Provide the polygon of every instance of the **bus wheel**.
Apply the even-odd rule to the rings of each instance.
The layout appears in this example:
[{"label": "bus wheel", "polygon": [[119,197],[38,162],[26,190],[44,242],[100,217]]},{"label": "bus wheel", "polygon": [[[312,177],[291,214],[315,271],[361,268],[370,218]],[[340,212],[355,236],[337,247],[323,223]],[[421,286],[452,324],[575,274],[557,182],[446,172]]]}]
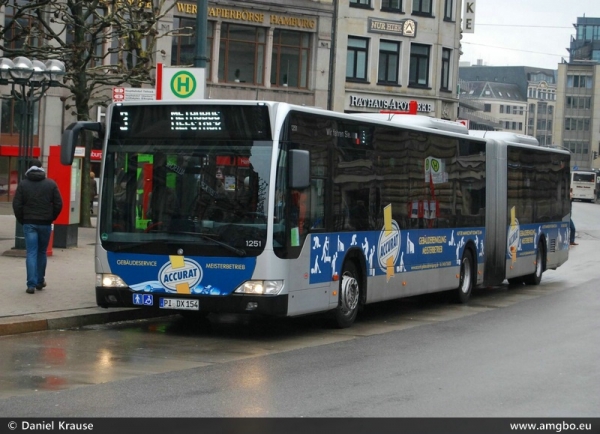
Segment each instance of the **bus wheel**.
[{"label": "bus wheel", "polygon": [[529,285],[539,285],[541,281],[544,268],[543,267],[543,260],[544,250],[543,245],[541,242],[537,247],[536,258],[535,271],[531,274],[524,277],[524,282]]},{"label": "bus wheel", "polygon": [[339,328],[347,328],[351,326],[355,320],[357,315],[361,290],[357,271],[354,263],[349,262],[345,265],[340,282],[339,292],[338,307],[333,311],[335,324]]},{"label": "bus wheel", "polygon": [[475,268],[471,252],[469,250],[465,250],[460,265],[460,275],[458,288],[455,291],[456,301],[464,304],[469,300],[473,287]]}]

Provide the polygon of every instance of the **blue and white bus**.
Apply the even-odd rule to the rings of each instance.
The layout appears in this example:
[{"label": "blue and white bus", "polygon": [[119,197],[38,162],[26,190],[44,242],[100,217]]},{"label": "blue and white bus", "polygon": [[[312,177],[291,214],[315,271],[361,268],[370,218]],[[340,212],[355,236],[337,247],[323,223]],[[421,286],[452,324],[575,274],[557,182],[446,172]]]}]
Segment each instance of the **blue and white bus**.
[{"label": "blue and white bus", "polygon": [[503,282],[539,284],[544,270],[557,268],[567,260],[569,243],[569,152],[537,146],[535,139],[471,133],[457,123],[422,116],[345,114],[276,102],[203,100],[190,102],[123,102],[108,107],[105,126],[92,122],[73,123],[62,136],[62,162],[70,165],[81,129],[95,130],[103,136],[103,156],[96,250],[96,298],[98,306],[164,309],[199,316],[209,313],[242,313],[287,317],[329,311],[336,327],[350,327],[361,308],[370,303],[433,292],[452,291],[459,302],[467,302],[474,286],[492,286]]}]

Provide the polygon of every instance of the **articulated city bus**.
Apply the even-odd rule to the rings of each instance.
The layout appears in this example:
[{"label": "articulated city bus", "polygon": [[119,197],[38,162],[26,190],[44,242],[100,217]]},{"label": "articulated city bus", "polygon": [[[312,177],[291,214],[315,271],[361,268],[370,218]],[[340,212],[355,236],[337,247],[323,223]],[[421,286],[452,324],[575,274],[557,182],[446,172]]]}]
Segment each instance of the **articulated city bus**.
[{"label": "articulated city bus", "polygon": [[597,174],[593,171],[587,171],[575,170],[571,172],[571,190],[573,199],[595,202],[596,198],[597,180]]},{"label": "articulated city bus", "polygon": [[451,291],[458,302],[466,303],[474,287],[496,285],[504,281],[539,284],[544,270],[557,268],[567,260],[569,243],[569,152],[537,146],[535,139],[489,135],[478,137],[459,124],[423,116],[345,114],[276,102],[203,100],[191,102],[123,102],[108,107],[105,126],[91,122],[73,123],[63,134],[61,160],[70,165],[80,130],[95,130],[103,136],[103,163],[96,251],[96,298],[98,306],[161,309],[197,316],[220,312],[288,316],[329,312],[336,327],[350,327],[361,308],[370,303],[433,292]]}]

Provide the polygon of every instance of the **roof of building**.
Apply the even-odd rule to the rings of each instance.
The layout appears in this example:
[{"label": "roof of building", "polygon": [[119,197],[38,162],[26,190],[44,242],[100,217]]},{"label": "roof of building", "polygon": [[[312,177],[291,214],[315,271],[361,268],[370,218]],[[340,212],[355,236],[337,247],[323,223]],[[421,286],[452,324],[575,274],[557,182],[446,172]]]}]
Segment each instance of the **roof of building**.
[{"label": "roof of building", "polygon": [[505,101],[527,102],[526,93],[522,94],[517,84],[501,83],[486,81],[472,81],[461,84],[459,99],[495,99]]},{"label": "roof of building", "polygon": [[545,76],[545,81],[549,84],[556,84],[557,78],[557,70],[552,69],[521,66],[478,66],[459,67],[459,79],[465,81],[484,81],[500,83],[508,83],[518,85],[521,95],[526,96],[528,85],[530,81],[540,81],[539,76]]}]

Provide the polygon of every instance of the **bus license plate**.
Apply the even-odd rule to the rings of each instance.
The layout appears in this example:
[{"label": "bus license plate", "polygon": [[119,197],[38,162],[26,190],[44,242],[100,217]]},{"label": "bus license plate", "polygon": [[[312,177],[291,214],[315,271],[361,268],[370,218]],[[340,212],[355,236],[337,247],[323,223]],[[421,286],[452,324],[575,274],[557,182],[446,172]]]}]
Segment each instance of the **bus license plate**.
[{"label": "bus license plate", "polygon": [[160,308],[168,309],[191,310],[199,310],[199,301],[194,299],[180,299],[164,298],[160,298],[160,305],[159,303]]}]

